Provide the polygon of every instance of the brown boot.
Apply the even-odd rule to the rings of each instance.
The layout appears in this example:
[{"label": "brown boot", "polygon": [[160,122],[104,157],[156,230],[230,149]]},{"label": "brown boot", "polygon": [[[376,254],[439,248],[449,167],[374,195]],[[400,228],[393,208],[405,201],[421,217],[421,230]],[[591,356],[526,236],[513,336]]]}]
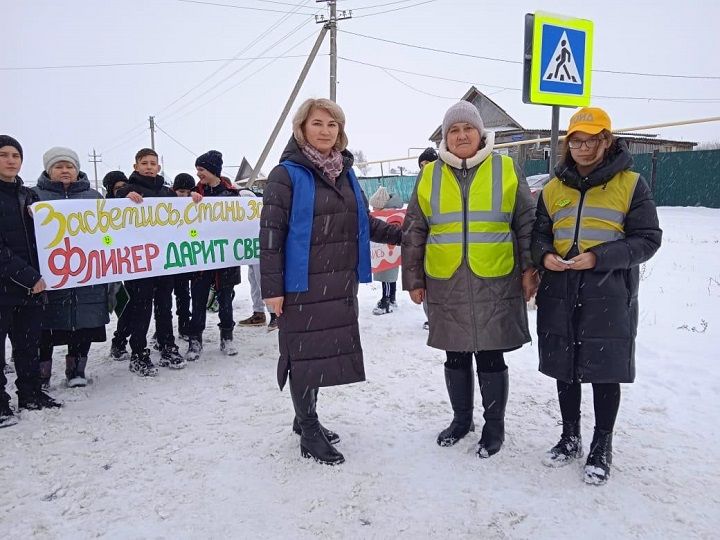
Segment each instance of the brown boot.
[{"label": "brown boot", "polygon": [[255,326],[264,326],[266,322],[266,317],[264,312],[254,312],[253,315],[248,318],[237,323],[240,326],[244,326],[248,327]]}]

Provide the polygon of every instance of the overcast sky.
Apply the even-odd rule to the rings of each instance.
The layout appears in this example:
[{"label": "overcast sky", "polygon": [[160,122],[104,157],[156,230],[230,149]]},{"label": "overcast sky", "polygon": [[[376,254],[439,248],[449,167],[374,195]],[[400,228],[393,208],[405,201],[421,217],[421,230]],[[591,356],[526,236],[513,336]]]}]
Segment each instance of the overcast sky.
[{"label": "overcast sky", "polygon": [[[147,116],[155,115],[159,129],[155,142],[170,179],[180,171],[194,172],[195,156],[212,148],[222,151],[226,166],[237,165],[244,155],[254,165],[280,113],[320,28],[310,14],[325,11],[315,0],[206,0],[218,6],[179,0],[9,0],[2,3],[3,45],[0,49],[2,111],[0,132],[14,135],[25,148],[22,176],[32,184],[42,170],[42,153],[55,144],[76,149],[91,179],[94,173],[86,155],[94,148],[103,154],[98,176],[118,167],[129,173],[136,150],[150,144]],[[550,107],[522,104],[522,66],[517,63],[492,61],[420,50],[344,33],[351,32],[394,41],[517,62],[522,60],[524,13],[542,10],[589,19],[595,23],[594,68],[602,70],[705,76],[711,79],[652,77],[594,72],[593,77],[593,104],[608,110],[616,128],[720,115],[720,34],[717,29],[720,11],[717,0],[603,0],[597,1],[429,0],[341,0],[338,9],[353,9],[353,18],[339,23],[338,49],[340,57],[338,69],[338,101],[346,113],[350,148],[363,150],[369,160],[407,156],[410,147],[425,147],[447,108],[474,84],[527,128],[550,128]],[[329,43],[327,39],[295,104],[308,97],[328,97]],[[714,123],[654,130],[663,137],[701,142],[720,140],[720,125]],[[275,164],[291,132],[289,117],[263,171]],[[203,62],[79,68],[57,66],[183,61]],[[565,125],[573,109],[562,109],[560,125]],[[251,60],[247,58],[289,56],[293,58]],[[236,170],[227,166],[225,174],[234,176]],[[427,77],[391,70],[402,70],[432,76]],[[237,57],[244,60],[210,62]]]}]

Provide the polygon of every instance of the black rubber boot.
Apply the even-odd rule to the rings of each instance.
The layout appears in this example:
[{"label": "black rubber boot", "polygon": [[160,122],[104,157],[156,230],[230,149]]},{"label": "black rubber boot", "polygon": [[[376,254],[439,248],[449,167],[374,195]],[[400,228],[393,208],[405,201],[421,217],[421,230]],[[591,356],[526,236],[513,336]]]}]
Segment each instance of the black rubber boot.
[{"label": "black rubber boot", "polygon": [[481,438],[478,445],[477,455],[482,458],[487,458],[497,453],[501,448],[504,441],[504,420],[509,388],[508,369],[501,372],[487,372],[478,373],[483,406],[485,423],[483,427]]},{"label": "black rubber boot", "polygon": [[584,481],[589,484],[598,485],[602,485],[606,483],[610,474],[610,467],[612,463],[612,431],[595,428],[592,442],[584,470]]},{"label": "black rubber boot", "polygon": [[48,361],[43,361],[39,362],[39,375],[42,387],[44,388],[48,388],[50,383],[52,371],[52,358]]},{"label": "black rubber boot", "polygon": [[453,369],[445,368],[445,377],[446,385],[453,411],[453,419],[450,425],[438,434],[437,444],[444,447],[452,446],[469,433],[475,429],[473,421],[474,395],[474,380],[472,367],[468,365],[467,369]]},{"label": "black rubber boot", "polygon": [[547,453],[543,460],[543,464],[550,467],[562,467],[583,456],[583,452],[581,435],[580,420],[572,422],[563,422],[563,428],[561,437],[558,443],[552,448]]},{"label": "black rubber boot", "polygon": [[290,391],[294,407],[301,429],[301,436],[300,447],[302,457],[312,458],[321,463],[329,465],[340,464],[344,462],[344,457],[328,440],[321,428],[316,411],[317,388],[296,388],[290,379]]}]

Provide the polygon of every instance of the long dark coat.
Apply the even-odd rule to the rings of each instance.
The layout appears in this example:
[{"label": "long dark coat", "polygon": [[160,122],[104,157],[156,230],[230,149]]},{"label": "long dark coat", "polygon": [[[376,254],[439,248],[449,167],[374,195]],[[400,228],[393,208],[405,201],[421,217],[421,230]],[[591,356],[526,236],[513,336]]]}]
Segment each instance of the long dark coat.
[{"label": "long dark coat", "polygon": [[[283,314],[278,319],[280,356],[277,373],[280,389],[285,385],[289,371],[299,386],[311,388],[351,383],[365,380],[363,358],[358,325],[358,278],[356,272],[358,257],[358,211],[368,212],[367,204],[359,209],[346,173],[353,164],[352,154],[343,151],[346,166],[334,185],[305,157],[292,138],[281,159],[290,160],[314,171],[315,198],[308,274],[309,291],[301,293],[284,293],[284,250],[292,204],[292,183],[285,168],[279,165],[271,171],[266,188],[260,226],[261,265],[261,287],[263,299],[284,296]],[[382,243],[401,244],[400,229],[369,216],[371,240]]]},{"label": "long dark coat", "polygon": [[[639,265],[649,259],[660,247],[662,234],[651,192],[644,179],[639,177],[624,224],[625,238],[601,244],[590,249],[597,257],[595,268],[589,270],[556,272],[544,270],[537,297],[538,314],[537,325],[541,373],[565,382],[614,383],[631,383],[635,377],[635,339],[638,323]],[[586,177],[580,177],[573,161],[557,166],[555,176],[566,185],[582,192],[607,182],[620,172],[632,168],[632,158],[623,141],[618,141],[605,161]],[[546,253],[556,253],[553,244],[552,220],[541,195],[538,204],[532,239],[532,255],[535,263],[539,268]],[[578,248],[573,246],[566,259],[578,255]]]},{"label": "long dark coat", "polygon": [[24,185],[19,176],[12,182],[0,181],[0,306],[39,305],[44,298],[44,294],[33,295],[29,292],[41,278],[36,248],[36,243],[33,220],[28,210],[30,205],[38,200],[37,194]]},{"label": "long dark coat", "polygon": [[[44,307],[42,325],[44,330],[64,330],[68,331],[101,327],[109,323],[108,304],[108,284],[102,284],[47,291],[47,303]],[[90,183],[85,173],[80,172],[78,180],[69,186],[66,192],[61,182],[52,182],[44,171],[39,178],[37,184],[33,189],[41,201],[69,199],[99,199],[103,198],[101,194],[90,187]]]}]

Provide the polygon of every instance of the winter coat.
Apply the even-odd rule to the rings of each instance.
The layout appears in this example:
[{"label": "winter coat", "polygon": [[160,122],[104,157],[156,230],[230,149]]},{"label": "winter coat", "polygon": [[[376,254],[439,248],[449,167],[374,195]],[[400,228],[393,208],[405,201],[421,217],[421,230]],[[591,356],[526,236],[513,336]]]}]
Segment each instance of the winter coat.
[{"label": "winter coat", "polygon": [[[344,151],[344,168],[334,185],[304,156],[293,137],[284,152],[281,160],[290,160],[314,172],[315,194],[308,275],[309,291],[284,294],[284,248],[290,220],[293,192],[292,182],[285,167],[277,166],[270,173],[263,197],[264,201],[260,224],[261,268],[261,289],[263,298],[284,297],[283,312],[278,319],[280,356],[277,375],[280,388],[284,387],[289,371],[300,387],[313,388],[351,383],[365,380],[363,358],[358,325],[358,279],[356,271],[358,263],[358,211],[368,212],[367,206],[358,209],[355,194],[348,179],[348,172],[354,160],[351,153]],[[401,240],[401,229],[369,216],[370,237],[372,241],[399,244]]]},{"label": "winter coat", "polygon": [[[544,271],[536,299],[538,309],[537,326],[540,360],[539,368],[542,373],[564,382],[619,383],[633,382],[635,376],[634,345],[638,322],[639,265],[649,259],[660,247],[662,235],[652,194],[645,180],[639,177],[624,224],[625,238],[600,244],[587,250],[596,255],[596,266],[589,270]],[[624,142],[618,141],[605,161],[585,178],[578,174],[574,161],[558,165],[555,170],[556,178],[568,186],[581,192],[601,186],[623,171],[631,168],[633,160]],[[532,258],[539,268],[546,253],[556,253],[553,244],[553,222],[541,195],[538,205],[532,240]],[[574,244],[565,259],[571,258],[580,252]]]},{"label": "winter coat", "polygon": [[[516,167],[518,184],[511,225],[514,248],[514,267],[509,275],[497,278],[480,278],[471,271],[464,254],[460,266],[449,279],[437,279],[427,276],[424,269],[425,248],[429,232],[429,225],[419,206],[416,186],[408,206],[403,227],[402,262],[403,289],[410,290],[422,288],[426,290],[429,326],[428,346],[447,351],[513,350],[530,341],[527,318],[527,311],[521,280],[522,271],[532,266],[530,258],[530,243],[535,204],[523,175]],[[493,135],[485,135],[485,146],[476,154],[474,161],[481,160],[464,173],[459,159],[448,152],[442,142],[441,150],[449,163],[458,162],[458,167],[450,167],[462,188],[472,180],[479,166],[487,159],[492,159]],[[465,189],[461,189],[464,205],[467,196]]]},{"label": "winter coat", "polygon": [[[45,330],[72,330],[101,327],[109,322],[107,298],[108,292],[108,284],[102,284],[56,290],[47,289],[47,303],[44,307],[42,325]],[[62,182],[52,182],[45,171],[40,176],[36,185],[33,189],[41,201],[70,199],[75,200],[91,200],[103,198],[101,194],[90,187],[90,183],[85,173],[80,172],[77,182],[72,183],[66,191]]]},{"label": "winter coat", "polygon": [[159,175],[155,177],[149,177],[141,175],[135,170],[129,177],[126,185],[119,189],[115,198],[124,198],[131,192],[135,192],[139,194],[143,197],[176,197],[175,191],[165,185],[163,177]]},{"label": "winter coat", "polygon": [[[200,183],[193,189],[205,197],[235,197],[239,196],[238,189],[233,186],[228,178],[223,177],[220,184],[213,187]],[[214,284],[217,290],[224,288],[232,288],[241,282],[241,266],[235,266],[220,269],[214,271],[215,275]],[[203,272],[195,273],[195,278]]]},{"label": "winter coat", "polygon": [[28,210],[29,206],[37,201],[37,195],[30,189],[24,186],[20,176],[13,182],[0,181],[0,306],[16,306],[28,304],[41,304],[45,294],[33,295],[30,291],[41,278],[38,261],[33,220]]},{"label": "winter coat", "polygon": [[[394,283],[398,280],[399,272],[399,267],[395,267],[384,271],[373,273],[373,281]],[[393,193],[383,205],[382,207],[372,207],[377,210],[384,209],[399,209],[403,207],[402,198],[398,195]]]}]

